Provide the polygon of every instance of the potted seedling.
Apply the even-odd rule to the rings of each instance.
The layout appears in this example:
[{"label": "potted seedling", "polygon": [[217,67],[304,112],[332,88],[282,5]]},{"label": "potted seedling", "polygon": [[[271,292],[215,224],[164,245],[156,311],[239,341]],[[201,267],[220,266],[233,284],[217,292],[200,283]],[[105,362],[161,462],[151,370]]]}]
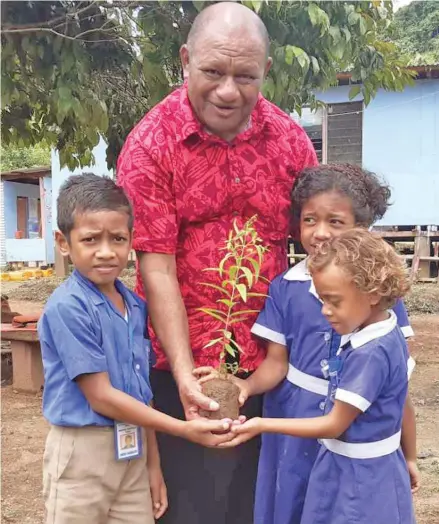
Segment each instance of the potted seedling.
[{"label": "potted seedling", "polygon": [[[203,411],[202,415],[209,418],[218,419],[229,418],[233,420],[237,419],[239,415],[239,388],[230,378],[238,372],[239,366],[236,360],[237,355],[244,351],[233,337],[233,326],[247,319],[251,315],[257,315],[258,310],[245,308],[248,298],[266,295],[252,291],[259,280],[267,280],[259,274],[264,255],[268,248],[264,246],[255,228],[257,217],[253,216],[240,228],[235,220],[224,246],[225,255],[220,262],[218,267],[205,269],[205,271],[215,271],[218,276],[218,284],[203,282],[202,284],[221,292],[222,298],[217,300],[218,308],[200,308],[198,309],[221,323],[222,327],[216,331],[217,335],[208,342],[204,347],[219,346],[219,364],[214,377],[202,384],[203,393],[218,403],[220,407],[218,411],[213,412]],[[227,355],[231,356],[234,362],[227,362]]]}]

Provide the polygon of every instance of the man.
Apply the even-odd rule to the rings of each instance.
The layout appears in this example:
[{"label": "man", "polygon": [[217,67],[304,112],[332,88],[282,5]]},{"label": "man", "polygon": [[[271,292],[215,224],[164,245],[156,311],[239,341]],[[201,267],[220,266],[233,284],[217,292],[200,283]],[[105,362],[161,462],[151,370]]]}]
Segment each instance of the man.
[{"label": "man", "polygon": [[[256,213],[258,233],[270,249],[264,260],[262,274],[270,280],[287,267],[286,251],[289,220],[289,197],[295,176],[300,170],[317,162],[312,145],[305,133],[291,118],[261,96],[260,90],[271,63],[267,31],[259,16],[239,3],[219,3],[210,6],[199,14],[181,51],[185,84],[151,110],[129,135],[118,162],[118,180],[132,200],[135,214],[134,246],[138,254],[137,292],[145,290],[153,328],[152,339],[158,362],[151,374],[156,407],[174,416],[190,418],[197,416],[199,408],[215,410],[218,406],[202,394],[192,372],[197,365],[218,365],[218,348],[203,346],[217,335],[215,321],[200,311],[199,307],[217,307],[221,293],[202,285],[206,281],[218,284],[215,274],[202,269],[216,267],[223,255],[222,248],[235,219],[239,225]],[[168,512],[161,522],[175,524],[251,524],[259,445],[256,439],[234,450],[213,450],[181,442],[177,439],[163,435],[159,441],[170,503]],[[244,350],[239,362],[242,377],[252,372],[264,358],[264,350],[250,334],[252,318],[234,326],[234,337]],[[250,417],[261,414],[261,398],[255,397],[247,401],[242,413]],[[264,298],[253,298],[250,308],[261,309]]]}]

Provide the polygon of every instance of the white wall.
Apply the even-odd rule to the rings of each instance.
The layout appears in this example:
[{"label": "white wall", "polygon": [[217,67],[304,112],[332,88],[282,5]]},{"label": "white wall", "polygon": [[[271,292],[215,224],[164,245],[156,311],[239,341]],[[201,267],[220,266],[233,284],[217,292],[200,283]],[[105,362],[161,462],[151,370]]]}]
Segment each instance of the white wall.
[{"label": "white wall", "polygon": [[39,199],[40,197],[40,192],[39,185],[26,184],[8,181],[3,181],[4,201],[5,232],[6,239],[14,239],[17,228],[17,197],[25,197]]},{"label": "white wall", "polygon": [[36,239],[6,239],[5,243],[6,251],[6,258],[7,262],[46,262],[45,240],[40,238]]}]

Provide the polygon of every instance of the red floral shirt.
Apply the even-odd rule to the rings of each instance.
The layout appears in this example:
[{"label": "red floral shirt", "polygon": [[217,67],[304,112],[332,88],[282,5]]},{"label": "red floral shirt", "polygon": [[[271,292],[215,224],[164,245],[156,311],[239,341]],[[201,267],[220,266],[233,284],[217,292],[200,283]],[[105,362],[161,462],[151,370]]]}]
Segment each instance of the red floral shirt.
[{"label": "red floral shirt", "polygon": [[[218,365],[219,345],[203,348],[210,340],[219,336],[215,331],[222,327],[219,322],[199,311],[200,307],[218,307],[217,300],[224,297],[213,288],[203,286],[202,282],[218,283],[218,274],[214,272],[202,272],[204,268],[217,267],[225,252],[221,250],[235,219],[240,225],[253,215],[258,214],[256,227],[268,250],[260,273],[270,280],[287,268],[287,237],[289,232],[290,194],[296,174],[305,167],[318,164],[311,141],[305,133],[287,114],[260,96],[251,116],[251,126],[230,143],[207,133],[195,117],[187,96],[187,88],[183,86],[175,91],[155,107],[136,125],[127,138],[118,161],[117,171],[118,183],[123,187],[133,204],[135,219],[133,248],[138,251],[176,254],[177,274],[188,317],[191,343],[196,365]],[[263,345],[249,333],[257,315],[249,315],[247,321],[233,325],[234,337],[243,350],[240,360],[240,368],[251,371],[255,369],[265,357]],[[157,356],[157,368],[168,369],[166,358],[150,325],[153,346]],[[261,309],[264,297],[250,298],[242,309]],[[144,296],[141,280],[138,273],[136,292]],[[265,293],[268,286],[261,282],[255,291]]]}]

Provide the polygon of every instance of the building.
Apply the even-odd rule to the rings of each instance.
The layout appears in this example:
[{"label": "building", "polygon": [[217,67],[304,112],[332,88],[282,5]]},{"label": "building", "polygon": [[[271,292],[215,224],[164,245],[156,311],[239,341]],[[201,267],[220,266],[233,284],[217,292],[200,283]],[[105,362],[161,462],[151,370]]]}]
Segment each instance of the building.
[{"label": "building", "polygon": [[339,85],[315,96],[326,105],[315,113],[306,110],[300,119],[315,145],[318,154],[322,162],[349,162],[356,163],[383,176],[391,186],[393,204],[380,224],[388,226],[439,226],[439,67],[417,67],[418,76],[414,86],[407,87],[401,92],[391,92],[381,89],[366,108],[360,95],[349,101],[349,93],[352,87],[348,74],[339,75]]},{"label": "building", "polygon": [[52,218],[52,182],[51,171],[49,167],[23,169],[1,173],[2,208],[0,233],[1,237],[1,266],[14,262],[39,262],[45,264],[50,264],[54,262],[54,248]]},{"label": "building", "polygon": [[87,168],[71,171],[67,168],[61,168],[57,151],[52,151],[51,167],[42,167],[17,170],[1,173],[0,246],[0,265],[3,267],[10,263],[18,262],[23,263],[35,262],[40,264],[53,264],[59,255],[55,252],[54,235],[56,228],[56,202],[60,187],[69,176],[86,171],[92,171],[101,176],[112,176],[112,171],[108,170],[106,162],[106,144],[102,139],[93,152],[95,160],[94,166]]}]

